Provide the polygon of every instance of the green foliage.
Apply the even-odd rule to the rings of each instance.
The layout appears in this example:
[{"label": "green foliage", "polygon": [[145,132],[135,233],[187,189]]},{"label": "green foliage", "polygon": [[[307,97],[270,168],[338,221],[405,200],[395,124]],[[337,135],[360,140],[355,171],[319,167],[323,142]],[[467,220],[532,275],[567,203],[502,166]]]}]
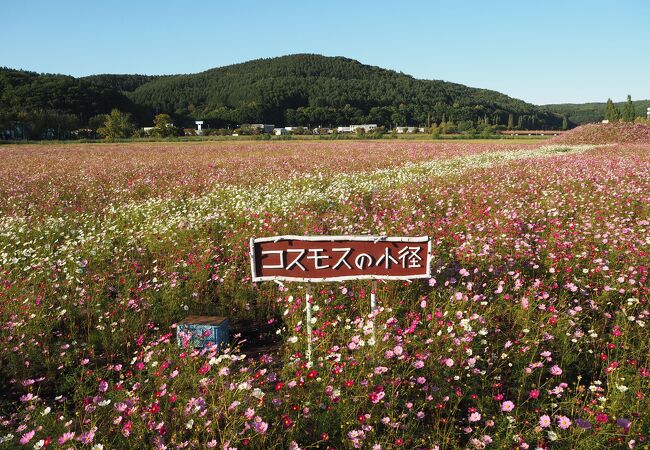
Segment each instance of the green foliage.
[{"label": "green foliage", "polygon": [[173,125],[170,115],[166,114],[157,114],[154,119],[154,126],[151,132],[151,136],[162,137],[169,137],[181,135],[183,131]]},{"label": "green foliage", "polygon": [[108,113],[114,108],[134,114],[143,121],[143,110],[136,105],[121,92],[98,80],[76,79],[66,75],[43,74],[0,67],[0,117],[3,117],[2,130],[7,130],[15,137],[35,139],[57,138],[61,139],[72,137],[76,128],[88,126],[91,118]]},{"label": "green foliage", "polygon": [[454,123],[453,121],[446,121],[441,123],[439,128],[441,133],[444,134],[453,134],[458,132],[458,128],[457,127]]},{"label": "green foliage", "polygon": [[505,124],[510,113],[515,118],[525,114],[539,128],[560,128],[561,118],[553,114],[539,111],[537,107],[493,91],[471,88],[458,84],[432,80],[418,80],[400,73],[362,64],[347,58],[302,54],[269,59],[262,59],[210,70],[199,74],[164,77],[144,84],[128,95],[135,102],[152,110],[166,110],[178,116],[204,119],[216,127],[252,122],[273,123],[277,125],[324,126],[358,123],[376,123],[387,126],[423,125],[430,121],[440,122],[443,115],[456,121],[467,120],[476,121],[486,115]]},{"label": "green foliage", "polygon": [[99,114],[107,114],[114,108],[130,113],[137,124],[144,125],[162,111],[169,112],[178,127],[192,127],[194,119],[202,119],[211,128],[235,128],[244,123],[272,123],[278,125],[329,127],[359,123],[376,123],[385,127],[406,126],[421,126],[445,121],[502,124],[520,123],[527,128],[556,129],[561,126],[562,117],[538,107],[493,91],[436,80],[419,80],[407,75],[377,67],[364,65],[352,59],[306,54],[267,59],[261,59],[209,70],[198,74],[166,76],[126,75],[101,75],[79,78],[61,75],[43,74],[0,68],[0,114],[14,114],[19,112],[50,111],[77,115],[81,127],[89,126],[89,119]]},{"label": "green foliage", "polygon": [[98,129],[98,133],[103,137],[107,139],[117,139],[129,137],[133,134],[134,128],[129,114],[120,112],[118,109],[113,109],[110,114],[106,115],[105,118],[104,125]]},{"label": "green foliage", "polygon": [[607,120],[611,123],[618,122],[621,118],[620,110],[614,104],[611,99],[608,99],[606,106],[606,110],[605,115]]},{"label": "green foliage", "polygon": [[625,122],[634,122],[635,116],[635,109],[630,94],[629,96],[628,94],[626,103],[623,110],[622,120]]},{"label": "green foliage", "polygon": [[94,75],[81,78],[79,79],[85,81],[92,85],[106,89],[111,89],[120,92],[131,92],[143,85],[151,81],[162,78],[161,76],[137,75],[124,75],[103,74],[99,75]]},{"label": "green foliage", "polygon": [[[601,102],[599,103],[571,104],[558,104],[544,105],[539,108],[545,111],[567,116],[569,128],[578,125],[589,123],[599,122],[606,118],[606,103]],[[631,102],[635,110],[645,112],[647,107],[650,107],[650,100],[639,100]],[[617,102],[613,104],[620,109],[625,109],[625,102]]]}]

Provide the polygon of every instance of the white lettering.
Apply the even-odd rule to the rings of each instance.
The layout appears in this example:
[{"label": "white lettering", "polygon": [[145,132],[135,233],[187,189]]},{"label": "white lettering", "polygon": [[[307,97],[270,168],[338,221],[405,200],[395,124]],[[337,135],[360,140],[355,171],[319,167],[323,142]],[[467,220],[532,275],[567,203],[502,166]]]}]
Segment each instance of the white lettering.
[{"label": "white lettering", "polygon": [[[355,264],[358,269],[363,269],[369,267],[373,264],[373,257],[365,253],[362,253],[357,256],[355,260]],[[364,268],[364,260],[366,264]]]},{"label": "white lettering", "polygon": [[421,258],[418,254],[422,248],[418,247],[409,247],[407,246],[398,252],[398,257],[402,262],[402,268],[421,268]]},{"label": "white lettering", "polygon": [[349,254],[351,253],[352,249],[353,248],[332,248],[332,251],[337,252],[344,252],[344,254],[343,255],[333,267],[333,269],[337,269],[340,265],[344,264],[346,266],[350,269],[352,269],[352,266],[348,263],[346,259]]},{"label": "white lettering", "polygon": [[289,249],[288,248],[287,253],[298,253],[298,255],[293,261],[288,264],[286,268],[287,270],[291,269],[294,265],[300,267],[301,270],[306,271],[306,268],[299,262],[306,252],[306,250],[304,249]]},{"label": "white lettering", "polygon": [[306,258],[309,259],[314,260],[315,269],[324,269],[330,267],[329,264],[323,265],[320,264],[320,260],[327,259],[331,258],[329,256],[321,255],[320,253],[324,251],[324,249],[310,249],[311,255]]},{"label": "white lettering", "polygon": [[284,251],[282,250],[263,250],[261,253],[263,256],[266,255],[276,254],[280,256],[279,261],[280,259],[280,264],[275,264],[267,265],[263,264],[261,268],[272,269],[283,269],[284,267],[285,262],[284,257]]},{"label": "white lettering", "polygon": [[386,247],[383,255],[379,257],[376,263],[376,266],[380,266],[385,260],[385,269],[389,269],[391,263],[398,264],[398,260],[393,257],[392,256],[390,252],[390,247]]}]

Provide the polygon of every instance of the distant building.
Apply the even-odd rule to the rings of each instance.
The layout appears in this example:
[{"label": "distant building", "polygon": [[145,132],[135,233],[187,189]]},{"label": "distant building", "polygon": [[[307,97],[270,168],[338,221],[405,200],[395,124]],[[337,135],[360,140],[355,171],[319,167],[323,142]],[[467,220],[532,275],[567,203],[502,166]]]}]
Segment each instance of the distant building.
[{"label": "distant building", "polygon": [[398,134],[424,132],[424,128],[412,127],[407,127],[396,127],[396,131]]},{"label": "distant building", "polygon": [[286,135],[290,134],[290,131],[286,128],[274,128],[273,130],[273,134],[276,135]]},{"label": "distant building", "polygon": [[351,126],[340,126],[338,127],[337,128],[337,132],[342,133],[351,133],[353,130]]},{"label": "distant building", "polygon": [[350,127],[352,132],[354,132],[358,129],[364,129],[365,132],[371,132],[377,129],[377,124],[360,124],[358,125],[351,125]]},{"label": "distant building", "polygon": [[274,132],[275,126],[272,124],[251,124],[250,127],[252,129],[256,129],[260,130],[264,133],[266,133],[270,134]]}]

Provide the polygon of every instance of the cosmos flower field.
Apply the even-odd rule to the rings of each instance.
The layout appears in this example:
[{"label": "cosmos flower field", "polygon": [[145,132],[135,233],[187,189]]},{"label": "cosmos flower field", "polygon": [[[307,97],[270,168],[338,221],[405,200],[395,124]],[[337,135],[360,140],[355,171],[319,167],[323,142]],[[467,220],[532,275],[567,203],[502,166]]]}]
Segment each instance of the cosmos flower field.
[{"label": "cosmos flower field", "polygon": [[[262,142],[4,146],[0,155],[0,448],[41,448],[396,449],[515,448],[572,449],[648,448],[650,444],[650,309],[647,284],[650,244],[650,144],[557,144],[386,142]],[[316,284],[313,301],[313,365],[306,360],[305,284],[251,283],[248,238],[288,234],[431,236],[433,243],[432,279],[378,284],[378,310],[370,312],[370,282]],[[174,325],[189,314],[229,316],[233,346],[223,351],[178,346]]]}]

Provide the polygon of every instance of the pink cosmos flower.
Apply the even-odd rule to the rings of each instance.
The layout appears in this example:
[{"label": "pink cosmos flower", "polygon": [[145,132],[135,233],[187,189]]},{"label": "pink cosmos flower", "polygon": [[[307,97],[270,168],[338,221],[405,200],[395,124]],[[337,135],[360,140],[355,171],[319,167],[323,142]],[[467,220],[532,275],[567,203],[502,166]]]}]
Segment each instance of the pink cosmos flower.
[{"label": "pink cosmos flower", "polygon": [[369,398],[373,404],[375,404],[382,400],[385,396],[385,393],[382,391],[378,392],[371,392],[373,393],[369,394]]},{"label": "pink cosmos flower", "polygon": [[539,420],[539,426],[543,428],[550,426],[551,422],[551,420],[549,416],[545,414],[546,415],[542,415]]},{"label": "pink cosmos flower", "polygon": [[474,412],[470,414],[469,419],[468,417],[469,422],[476,422],[480,421],[482,416],[481,415],[479,412]]},{"label": "pink cosmos flower", "polygon": [[20,438],[19,442],[21,445],[26,445],[33,437],[35,433],[35,430],[32,430],[22,435],[21,440]]},{"label": "pink cosmos flower", "polygon": [[572,423],[570,419],[568,417],[564,416],[561,416],[557,417],[558,426],[562,429],[566,429],[570,427]]},{"label": "pink cosmos flower", "polygon": [[256,416],[253,422],[253,426],[252,426],[255,431],[260,434],[264,434],[267,431],[268,427],[268,423],[264,422],[259,416]]},{"label": "pink cosmos flower", "polygon": [[555,376],[558,376],[562,374],[563,372],[561,368],[557,365],[555,365],[550,368],[550,373]]},{"label": "pink cosmos flower", "polygon": [[76,440],[84,444],[89,444],[93,442],[97,429],[98,428],[94,427],[92,429],[87,432],[81,434]]},{"label": "pink cosmos flower", "polygon": [[509,412],[513,410],[515,408],[515,404],[511,401],[506,401],[501,404],[501,411],[505,412]]},{"label": "pink cosmos flower", "polygon": [[74,432],[64,432],[58,439],[58,443],[61,445],[73,439],[75,434]]}]

